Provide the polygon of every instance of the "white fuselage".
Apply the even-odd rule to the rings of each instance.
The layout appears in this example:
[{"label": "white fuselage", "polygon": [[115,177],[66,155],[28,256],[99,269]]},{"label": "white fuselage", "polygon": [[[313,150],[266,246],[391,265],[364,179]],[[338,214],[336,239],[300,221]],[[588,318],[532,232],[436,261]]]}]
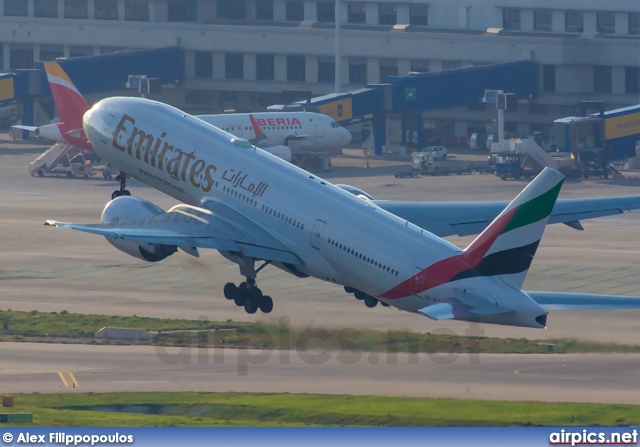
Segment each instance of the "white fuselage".
[{"label": "white fuselage", "polygon": [[278,145],[289,145],[291,139],[301,137],[305,139],[305,144],[299,144],[305,149],[320,152],[331,152],[345,147],[351,140],[351,133],[330,117],[322,114],[310,112],[261,112],[259,113],[242,113],[203,115],[196,115],[196,117],[225,131],[240,138],[252,140],[260,137],[261,131],[267,139],[266,144],[273,146]]},{"label": "white fuselage", "polygon": [[[352,287],[376,297],[411,279],[420,270],[438,261],[462,253],[459,248],[383,210],[374,204],[357,197],[232,135],[168,105],[143,99],[113,97],[101,101],[84,115],[84,129],[97,153],[120,170],[181,201],[194,206],[204,206],[204,202],[212,200],[221,202],[253,221],[278,239],[304,262],[296,268],[309,275],[330,282]],[[425,291],[416,284],[416,293],[382,300],[396,307],[413,312],[452,296],[454,288],[482,290],[498,303],[511,303],[511,298],[525,293],[507,286],[498,277],[476,277],[443,284]],[[540,309],[531,299],[530,305],[525,300],[520,306],[538,314]]]}]

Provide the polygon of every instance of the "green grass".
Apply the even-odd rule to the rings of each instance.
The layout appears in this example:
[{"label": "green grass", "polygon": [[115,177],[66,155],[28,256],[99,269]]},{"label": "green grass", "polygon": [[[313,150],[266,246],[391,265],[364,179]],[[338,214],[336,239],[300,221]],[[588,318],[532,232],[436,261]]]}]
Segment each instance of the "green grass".
[{"label": "green grass", "polygon": [[580,341],[570,339],[532,340],[521,338],[497,338],[424,333],[408,331],[380,331],[359,329],[290,328],[263,322],[250,323],[246,322],[166,319],[132,316],[117,316],[74,314],[64,311],[47,313],[35,311],[25,312],[8,310],[0,312],[0,341],[29,341],[40,342],[125,344],[121,341],[102,342],[94,339],[95,332],[105,326],[134,328],[152,331],[164,331],[179,330],[184,332],[155,335],[151,341],[135,343],[165,346],[184,346],[241,348],[254,347],[270,349],[306,349],[320,344],[325,350],[394,352],[415,353],[421,352],[472,353],[568,353],[607,352],[640,353],[640,345],[626,345]]},{"label": "green grass", "polygon": [[[472,400],[306,394],[196,393],[124,393],[90,394],[23,394],[14,396],[16,405],[10,412],[33,413],[33,425],[40,426],[427,426],[596,425],[637,425],[640,421],[640,406],[625,405],[570,403],[513,402]],[[96,411],[98,407],[108,411]]]}]

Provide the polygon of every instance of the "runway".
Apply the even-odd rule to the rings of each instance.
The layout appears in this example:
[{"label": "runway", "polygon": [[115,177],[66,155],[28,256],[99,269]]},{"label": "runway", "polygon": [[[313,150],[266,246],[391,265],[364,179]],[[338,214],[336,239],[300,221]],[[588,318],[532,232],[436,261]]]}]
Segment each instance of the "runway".
[{"label": "runway", "polygon": [[[422,332],[446,332],[464,335],[472,328],[463,322],[435,322],[416,315],[385,308],[368,309],[337,286],[313,279],[300,280],[269,266],[258,277],[259,286],[275,299],[274,313],[249,315],[223,298],[221,289],[226,281],[240,282],[239,269],[213,251],[203,250],[199,260],[180,252],[160,263],[148,264],[119,252],[100,237],[42,225],[46,219],[79,222],[96,222],[117,183],[98,179],[67,179],[30,177],[26,166],[47,147],[0,142],[0,187],[3,191],[0,201],[3,242],[0,256],[1,309],[130,315],[225,321],[273,321],[286,316],[294,327],[366,328],[383,330],[406,329]],[[640,295],[640,266],[638,256],[640,212],[582,222],[586,231],[578,232],[560,224],[547,227],[524,289],[631,294]],[[496,362],[504,368],[502,380],[486,385],[458,361],[454,363],[459,375],[454,383],[445,381],[451,374],[422,360],[411,373],[381,362],[373,368],[335,368],[330,380],[318,372],[318,380],[297,379],[291,371],[308,368],[305,364],[286,371],[266,370],[258,381],[236,377],[210,383],[210,371],[189,365],[188,376],[205,389],[215,386],[266,391],[260,384],[273,382],[272,391],[281,391],[286,384],[292,391],[380,393],[418,395],[428,392],[464,397],[469,382],[469,397],[520,398],[523,378],[512,371],[557,361],[563,356],[513,356]],[[395,179],[393,173],[408,162],[373,161],[368,170],[357,151],[346,152],[351,155],[335,159],[333,171],[324,175],[331,182],[352,184],[382,199],[432,200],[511,199],[527,184],[523,181],[502,181],[491,175],[475,175]],[[485,325],[475,335],[543,339],[563,337],[628,344],[637,343],[640,326],[640,311],[611,311],[603,312],[551,312],[547,330],[526,329]],[[584,391],[584,400],[607,400],[608,393],[639,401],[629,385],[638,383],[617,375],[630,369],[629,360],[621,360],[620,368],[612,369],[607,382],[594,379],[561,381],[575,385],[574,400]],[[632,178],[624,182],[598,180],[566,181],[560,197],[579,197],[639,194],[640,180]],[[134,180],[128,184],[133,193],[168,209],[177,201]],[[90,375],[81,365],[75,374],[82,390],[110,388],[101,381],[95,361]],[[57,351],[58,346],[44,344],[45,351],[59,352],[61,365],[84,353],[108,353],[110,348],[68,347],[69,351]],[[525,387],[538,383],[537,397],[549,400],[559,393],[543,391],[553,382],[528,375]],[[132,381],[138,375],[126,365],[138,356],[123,350],[120,375]],[[6,392],[38,391],[16,376],[5,387]],[[594,365],[609,364],[609,356],[586,357]],[[186,387],[186,381],[162,378],[172,387]],[[290,377],[289,383],[278,386],[272,375]],[[492,364],[489,360],[467,367],[482,370]],[[56,388],[61,382],[55,372],[52,383],[37,385]],[[448,238],[463,247],[473,238]],[[36,356],[32,370],[49,370],[53,367],[38,366]],[[397,380],[406,374],[416,374],[407,382]],[[423,366],[429,375],[421,375]]]},{"label": "runway", "polygon": [[640,355],[462,355],[395,355],[363,353],[314,352],[168,348],[121,346],[56,345],[22,343],[4,343],[2,347],[2,369],[0,373],[0,387],[6,392],[100,392],[139,391],[268,392],[395,395],[414,397],[443,397],[504,400],[630,403],[637,404],[640,400]]}]

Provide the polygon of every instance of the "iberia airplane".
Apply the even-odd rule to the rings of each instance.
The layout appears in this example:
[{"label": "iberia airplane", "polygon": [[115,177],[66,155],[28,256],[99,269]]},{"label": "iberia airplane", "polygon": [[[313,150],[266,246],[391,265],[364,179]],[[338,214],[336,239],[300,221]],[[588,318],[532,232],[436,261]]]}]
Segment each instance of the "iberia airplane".
[{"label": "iberia airplane", "polygon": [[[378,206],[375,202],[362,199],[272,155],[235,136],[168,105],[141,98],[112,97],[98,102],[83,116],[84,130],[96,153],[122,171],[121,194],[129,175],[185,203],[166,211],[142,199],[123,194],[108,203],[98,224],[77,224],[47,221],[51,225],[102,235],[119,250],[140,259],[157,263],[181,249],[196,257],[200,248],[212,248],[239,265],[241,275],[247,279],[238,286],[227,282],[223,295],[250,313],[272,311],[274,301],[257,287],[256,277],[265,265],[272,265],[299,277],[313,277],[343,286],[373,308],[378,302],[435,319],[455,319],[526,327],[545,328],[548,308],[640,308],[640,298],[542,292],[524,292],[521,288],[565,177],[548,167],[511,202],[466,249],[462,249]],[[353,222],[368,222],[366,233]]]}]

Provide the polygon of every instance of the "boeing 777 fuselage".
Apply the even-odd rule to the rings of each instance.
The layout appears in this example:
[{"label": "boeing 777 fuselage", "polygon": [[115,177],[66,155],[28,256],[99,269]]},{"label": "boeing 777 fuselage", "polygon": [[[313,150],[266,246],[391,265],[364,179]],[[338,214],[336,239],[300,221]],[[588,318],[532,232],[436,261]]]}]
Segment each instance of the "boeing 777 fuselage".
[{"label": "boeing 777 fuselage", "polygon": [[[454,314],[459,311],[451,298],[468,296],[482,303],[471,316],[482,321],[533,327],[545,327],[546,312],[525,293],[497,274],[513,275],[526,274],[527,265],[516,271],[496,271],[490,276],[477,265],[487,260],[496,239],[513,214],[497,217],[502,228],[489,228],[465,251],[424,230],[305,171],[274,157],[249,143],[168,105],[139,98],[114,97],[102,100],[84,115],[84,129],[96,153],[123,172],[189,205],[206,209],[218,204],[236,217],[238,235],[243,231],[242,222],[257,226],[300,261],[272,263],[298,276],[310,276],[341,285],[407,311],[416,312],[445,301]],[[237,261],[248,281],[247,289],[255,284],[254,258],[227,250],[220,251],[228,257]],[[552,186],[561,184],[561,173],[547,175]],[[438,319],[445,306],[436,306],[438,312],[426,315]],[[533,253],[541,235],[532,236]],[[514,241],[499,238],[505,249]],[[455,317],[465,320],[465,306]],[[113,221],[127,219],[133,216],[117,216]],[[262,240],[256,240],[252,243],[259,248]]]}]

